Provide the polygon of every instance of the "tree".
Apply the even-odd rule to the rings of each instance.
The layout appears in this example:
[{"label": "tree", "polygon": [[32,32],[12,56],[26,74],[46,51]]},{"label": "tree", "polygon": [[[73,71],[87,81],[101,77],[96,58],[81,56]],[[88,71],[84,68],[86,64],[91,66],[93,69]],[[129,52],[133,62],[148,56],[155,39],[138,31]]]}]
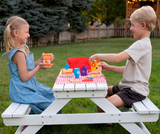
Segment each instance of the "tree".
[{"label": "tree", "polygon": [[51,18],[49,14],[52,14],[52,12],[51,10],[47,8],[43,8],[43,5],[39,4],[34,1],[30,0],[22,0],[18,2],[19,11],[16,13],[18,14],[28,22],[30,26],[30,34],[34,41],[37,43],[39,38],[41,38],[45,36],[49,31],[54,29],[55,27],[56,29],[57,21],[58,16],[52,16]]},{"label": "tree", "polygon": [[16,3],[9,0],[1,0],[0,3],[0,39],[2,42],[3,38],[3,34],[5,27],[6,22],[9,17],[10,16],[14,15],[17,11],[18,10],[18,6],[17,8]]},{"label": "tree", "polygon": [[98,21],[101,23],[99,24],[106,23],[104,24],[109,25],[114,22],[117,17],[121,18],[125,18],[126,4],[126,2],[121,0],[96,0],[96,2],[92,4],[92,5],[91,9],[92,8],[89,12],[83,14],[88,14],[86,15],[90,18],[89,19],[91,26],[95,21],[99,20]]},{"label": "tree", "polygon": [[4,18],[2,17],[7,16],[13,15],[16,11],[18,9],[16,5],[15,6],[16,3],[9,0],[2,0],[4,1],[1,0],[0,3],[0,18]]},{"label": "tree", "polygon": [[[39,38],[44,37],[49,31],[54,29],[56,27],[57,23],[56,18],[58,18],[58,16],[54,16],[50,17],[49,15],[50,11],[52,14],[52,11],[51,10],[47,8],[43,8],[43,5],[39,4],[34,1],[30,0],[20,0],[19,2],[15,3],[16,2],[11,2],[8,0],[3,0],[5,1],[0,1],[0,10],[2,20],[1,18],[0,22],[0,30],[1,40],[3,40],[3,33],[5,25],[6,22],[9,17],[15,15],[19,16],[25,19],[29,23],[30,27],[30,34],[34,41],[35,42],[37,43]],[[4,17],[5,16],[7,17]]]},{"label": "tree", "polygon": [[[58,14],[59,18],[58,19],[58,29],[55,30],[58,32],[60,32],[68,29],[68,30],[72,31],[83,32],[88,26],[88,22],[83,21],[85,20],[87,16],[82,16],[82,12],[84,11],[88,11],[89,10],[91,5],[94,1],[95,0],[36,0],[36,2],[40,3],[49,8],[53,10],[55,14]],[[65,26],[70,25],[69,28]],[[63,11],[65,14],[62,15]],[[56,11],[60,11],[58,12],[56,13]],[[65,10],[64,8],[65,6]]]},{"label": "tree", "polygon": [[[8,0],[3,0],[2,2],[1,0],[0,12],[3,12],[2,17],[3,19],[0,20],[0,26],[4,26],[8,18],[13,15],[17,15],[25,19],[29,23],[30,27],[30,35],[37,43],[39,38],[44,37],[47,33],[51,32],[54,33],[58,38],[58,34],[63,31],[67,29],[71,31],[82,32],[88,27],[88,22],[85,22],[86,16],[82,15],[83,10],[84,11],[88,11],[90,8],[91,2],[92,4],[94,0],[18,0],[16,4],[11,5],[11,2]],[[3,35],[2,31],[4,31],[2,27],[0,27],[1,31],[0,29],[0,34]],[[70,24],[70,27],[68,27],[68,24]],[[7,17],[5,19],[4,15],[5,16]]]},{"label": "tree", "polygon": [[55,21],[56,21],[55,25],[50,28],[49,32],[55,33],[54,34],[54,43],[57,43],[59,39],[59,33],[67,29],[68,27],[68,21],[66,17],[66,16],[68,12],[68,7],[66,6],[71,6],[71,1],[73,0],[68,0],[68,2],[66,1],[63,2],[62,0],[58,1],[60,0],[34,0],[38,3],[43,4],[43,5],[45,8],[45,16],[47,16],[51,18],[57,16]]},{"label": "tree", "polygon": [[83,15],[83,12],[88,12],[90,10],[91,4],[95,1],[93,0],[73,0],[72,5],[72,6],[68,8],[68,13],[67,15],[68,21],[70,25],[70,26],[68,30],[72,31],[81,32],[82,32],[88,28],[89,24],[87,21],[85,21],[88,17],[85,15]]},{"label": "tree", "polygon": [[42,4],[46,7],[52,8],[55,7],[59,7],[64,6],[62,7],[66,6],[67,6],[67,7],[72,5],[72,1],[74,0],[33,0],[36,1],[38,3]]},{"label": "tree", "polygon": [[[57,21],[57,27],[56,27],[51,31],[53,32],[54,30],[54,37],[55,41],[53,42],[58,42],[59,33],[65,30],[73,31],[78,32],[82,32],[86,29],[88,28],[88,22],[86,22],[84,21],[86,16],[82,16],[81,14],[83,10],[84,11],[89,10],[91,3],[93,3],[94,0],[34,0],[37,2],[44,5],[46,7],[52,10],[53,12],[54,13],[49,15],[52,16],[58,16]],[[69,28],[68,26],[69,24]]]}]

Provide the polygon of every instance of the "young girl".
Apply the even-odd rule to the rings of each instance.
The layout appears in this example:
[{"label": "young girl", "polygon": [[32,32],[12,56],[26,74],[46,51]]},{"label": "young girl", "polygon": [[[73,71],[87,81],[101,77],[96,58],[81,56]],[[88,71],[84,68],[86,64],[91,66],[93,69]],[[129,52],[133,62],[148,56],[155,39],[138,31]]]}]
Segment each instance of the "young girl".
[{"label": "young girl", "polygon": [[[50,68],[53,64],[50,67],[46,66],[42,63],[43,59],[43,54],[41,57],[38,61],[34,62],[34,60],[33,53],[30,52],[28,46],[24,44],[26,44],[28,37],[30,37],[29,32],[29,25],[26,20],[17,16],[13,16],[7,20],[6,25],[4,37],[6,48],[6,54],[8,57],[9,61],[8,65],[11,77],[10,82],[9,91],[9,95],[12,101],[20,103],[25,103],[30,104],[33,113],[38,114],[39,114],[45,110],[55,99],[52,89],[36,81],[36,74],[39,69],[45,69]],[[51,60],[55,59],[52,53]]]},{"label": "young girl", "polygon": [[[144,6],[137,10],[133,12],[133,13],[130,18],[131,24],[130,30],[132,31],[133,35],[133,37],[139,39],[134,43],[127,49],[122,52],[115,54],[116,53],[108,54],[96,54],[91,56],[89,60],[90,61],[102,59],[108,62],[113,62],[115,63],[127,60],[126,65],[121,67],[113,66],[109,65],[105,62],[100,62],[99,65],[103,67],[106,71],[111,71],[123,74],[123,78],[122,79],[119,83],[118,85],[110,86],[108,88],[108,93],[106,97],[106,99],[112,103],[112,104],[118,108],[126,106],[129,107],[135,102],[140,101],[146,98],[146,97],[149,93],[149,79],[151,71],[152,52],[152,48],[150,40],[150,32],[155,28],[156,22],[156,16],[155,12],[152,7],[148,6]],[[103,110],[99,108],[98,109],[99,112],[103,112]]]}]

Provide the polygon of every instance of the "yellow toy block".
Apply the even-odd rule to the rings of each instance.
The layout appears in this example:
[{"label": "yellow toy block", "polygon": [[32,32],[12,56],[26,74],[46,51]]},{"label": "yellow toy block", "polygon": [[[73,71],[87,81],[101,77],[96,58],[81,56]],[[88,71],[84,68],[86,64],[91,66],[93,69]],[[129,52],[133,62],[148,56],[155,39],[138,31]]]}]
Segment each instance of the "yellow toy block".
[{"label": "yellow toy block", "polygon": [[93,71],[96,71],[97,63],[97,62],[98,61],[94,60],[95,61],[90,63],[91,67],[92,72]]}]

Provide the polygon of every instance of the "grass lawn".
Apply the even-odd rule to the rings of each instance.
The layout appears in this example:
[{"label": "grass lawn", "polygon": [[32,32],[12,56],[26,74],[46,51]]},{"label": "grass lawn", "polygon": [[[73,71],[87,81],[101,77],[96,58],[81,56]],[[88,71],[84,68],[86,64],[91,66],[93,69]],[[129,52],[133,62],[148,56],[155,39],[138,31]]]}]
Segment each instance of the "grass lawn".
[{"label": "grass lawn", "polygon": [[[29,49],[34,53],[35,60],[38,60],[42,53],[53,53],[55,57],[54,62],[53,60],[54,66],[47,70],[40,70],[36,75],[38,81],[52,88],[53,85],[59,72],[64,66],[67,62],[67,58],[72,57],[89,57],[93,54],[98,53],[117,53],[122,51],[130,46],[136,39],[130,38],[112,38],[108,39],[98,40],[87,41],[75,43],[68,43],[57,45],[47,46]],[[93,127],[92,125],[76,125],[46,126],[41,129],[37,134],[48,134],[52,133],[57,134],[103,134],[114,134],[118,133],[123,134],[129,133],[118,124],[114,124],[113,128],[102,127],[98,129]],[[160,86],[159,82],[160,76],[160,38],[151,38],[152,46],[153,50],[152,69],[150,80],[150,93],[148,97],[152,100],[156,106],[160,109]],[[10,104],[12,102],[9,97],[9,89],[8,91],[9,86],[10,76],[9,71],[7,66],[7,62],[8,62],[6,58],[1,56],[4,52],[0,52],[0,70],[1,68],[0,75],[0,115]],[[62,109],[64,113],[77,113],[96,112],[96,105],[88,99],[73,99]],[[123,75],[111,72],[103,71],[104,76],[105,75],[108,85],[112,85],[117,84],[121,79]],[[0,134],[12,134],[16,131],[17,127],[9,126],[4,126],[2,118],[0,118]],[[156,122],[148,123],[144,123],[152,134],[158,134],[160,131],[160,119]],[[125,61],[120,63],[112,64],[113,65],[119,65],[117,66],[125,65]]]}]

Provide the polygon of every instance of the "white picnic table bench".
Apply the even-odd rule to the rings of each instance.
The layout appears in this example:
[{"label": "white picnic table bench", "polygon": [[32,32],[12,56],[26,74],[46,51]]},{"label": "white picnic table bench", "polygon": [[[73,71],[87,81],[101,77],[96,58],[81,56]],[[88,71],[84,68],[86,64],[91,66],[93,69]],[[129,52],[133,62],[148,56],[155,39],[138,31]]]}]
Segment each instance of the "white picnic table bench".
[{"label": "white picnic table bench", "polygon": [[[45,125],[54,125],[77,124],[84,124],[107,123],[118,123],[128,131],[132,134],[150,134],[149,130],[145,126],[142,122],[156,122],[159,118],[160,111],[152,102],[148,97],[142,101],[134,103],[132,108],[128,109],[118,109],[109,102],[105,97],[107,93],[108,88],[106,83],[71,83],[57,84],[56,81],[53,87],[54,95],[57,99],[43,112],[40,114],[29,114],[30,108],[28,104],[21,104],[13,102],[2,114],[3,121],[6,126],[19,126],[15,134],[29,134],[27,133],[33,134],[37,132]],[[72,98],[89,98],[98,106],[106,112],[104,113],[84,113],[64,114],[57,114],[57,112],[65,106]],[[24,125],[28,125],[27,129],[22,130]],[[134,123],[140,123],[138,125]]]}]

